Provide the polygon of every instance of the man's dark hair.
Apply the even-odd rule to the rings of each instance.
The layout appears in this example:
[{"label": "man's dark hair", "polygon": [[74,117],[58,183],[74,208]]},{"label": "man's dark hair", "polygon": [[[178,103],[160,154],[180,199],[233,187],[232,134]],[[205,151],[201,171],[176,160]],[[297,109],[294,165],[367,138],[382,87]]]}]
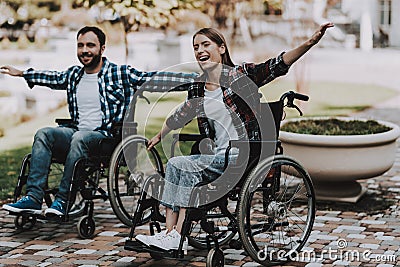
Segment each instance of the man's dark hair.
[{"label": "man's dark hair", "polygon": [[82,35],[87,33],[88,32],[93,32],[97,37],[100,43],[100,47],[103,47],[101,46],[105,45],[106,37],[104,33],[100,28],[93,26],[85,26],[78,31],[77,35],[77,39],[78,39],[79,35],[83,34]]}]

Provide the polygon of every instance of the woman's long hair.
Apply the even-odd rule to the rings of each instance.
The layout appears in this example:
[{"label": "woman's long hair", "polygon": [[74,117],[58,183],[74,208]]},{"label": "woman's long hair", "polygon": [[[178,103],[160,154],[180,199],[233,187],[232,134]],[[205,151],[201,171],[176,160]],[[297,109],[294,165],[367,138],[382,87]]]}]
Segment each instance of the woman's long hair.
[{"label": "woman's long hair", "polygon": [[194,38],[198,35],[200,34],[205,36],[209,38],[210,40],[214,42],[220,47],[223,45],[225,46],[225,53],[221,55],[222,59],[222,64],[232,67],[234,67],[234,64],[230,56],[228,47],[226,41],[224,37],[220,32],[213,28],[202,28],[193,35],[192,44],[194,43]]}]

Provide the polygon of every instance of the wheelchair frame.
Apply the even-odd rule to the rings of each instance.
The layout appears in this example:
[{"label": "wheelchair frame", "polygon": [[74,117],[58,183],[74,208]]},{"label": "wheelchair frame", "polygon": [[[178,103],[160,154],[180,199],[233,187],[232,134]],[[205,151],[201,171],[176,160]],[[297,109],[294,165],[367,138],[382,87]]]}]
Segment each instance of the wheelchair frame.
[{"label": "wheelchair frame", "polygon": [[[230,148],[239,147],[246,143],[250,150],[250,157],[247,162],[245,174],[241,177],[238,183],[233,186],[231,191],[213,203],[186,209],[184,224],[182,228],[180,244],[177,250],[166,251],[153,247],[146,246],[134,240],[136,226],[143,221],[143,213],[150,208],[151,214],[146,218],[150,219],[150,234],[154,235],[154,227],[159,232],[161,231],[160,222],[165,222],[165,218],[160,216],[159,201],[152,196],[148,197],[147,190],[152,187],[162,187],[160,179],[150,176],[143,184],[141,195],[138,201],[132,221],[131,231],[124,247],[127,251],[148,252],[155,259],[169,258],[180,259],[186,258],[183,246],[185,236],[189,237],[189,243],[200,249],[207,248],[209,252],[206,261],[207,266],[224,266],[224,257],[220,246],[229,242],[230,247],[237,249],[243,246],[252,259],[264,265],[278,264],[291,259],[305,244],[311,232],[315,214],[315,195],[311,179],[306,171],[298,162],[293,159],[283,155],[283,149],[278,139],[280,124],[283,114],[284,107],[295,108],[302,114],[299,108],[293,103],[295,99],[307,101],[307,96],[289,91],[281,96],[280,100],[272,103],[261,103],[260,107],[261,111],[268,106],[273,111],[276,133],[276,139],[271,141],[261,141],[249,142],[231,141],[225,155],[228,160]],[[294,219],[288,216],[288,211],[292,212],[292,199],[277,198],[276,194],[292,193],[293,188],[285,184],[294,181],[293,199],[298,194],[303,197],[297,207],[293,205],[294,210],[304,204],[307,214]],[[191,226],[193,221],[200,221],[201,228],[207,234],[196,246],[190,235],[193,230]],[[199,135],[181,134],[174,136],[173,148],[178,141],[192,141],[199,142],[203,137]],[[191,200],[195,201],[201,191],[200,186],[206,185],[207,190],[214,187],[212,182],[199,182],[192,192]],[[261,157],[261,144],[275,145],[275,153],[269,157]],[[276,250],[265,247],[265,251],[257,242],[264,230],[270,234],[266,242]],[[251,208],[254,195],[261,190],[261,195],[256,201],[261,202],[261,207],[256,207],[252,213]],[[279,228],[289,229],[286,237],[282,231],[279,242],[275,243],[274,236]],[[228,218],[229,223],[224,225],[216,226],[212,218]],[[229,211],[227,207],[228,201],[236,201],[236,207],[234,212]],[[256,217],[261,215],[265,217],[266,222],[252,224]],[[212,214],[208,213],[217,206],[220,210],[220,214]],[[304,229],[297,225],[296,220],[300,220],[304,225]],[[282,249],[285,255],[272,255]],[[266,133],[267,140],[271,140],[267,131],[261,131]],[[239,240],[232,239],[238,232]],[[301,188],[295,183],[305,183]],[[147,140],[142,136],[142,141],[145,145]],[[303,230],[299,237],[289,235],[295,235]],[[230,168],[226,160],[226,167]],[[216,236],[216,232],[223,235]],[[297,215],[295,210],[292,216]]]},{"label": "wheelchair frame", "polygon": [[[17,228],[23,230],[29,230],[35,225],[38,219],[46,220],[50,219],[59,222],[66,222],[73,218],[81,217],[77,225],[79,236],[83,238],[90,238],[94,236],[95,230],[95,222],[93,217],[94,203],[94,199],[110,200],[111,207],[120,221],[128,226],[132,224],[133,213],[136,207],[137,199],[140,195],[139,191],[131,193],[133,186],[128,181],[131,176],[130,171],[126,169],[126,164],[122,150],[124,142],[121,140],[123,134],[133,135],[137,133],[137,124],[134,120],[135,116],[135,109],[129,109],[128,120],[122,128],[122,123],[114,125],[112,129],[114,137],[103,139],[99,144],[99,148],[88,158],[81,158],[75,164],[67,202],[67,206],[66,215],[47,217],[41,214],[33,214],[29,212],[16,213],[14,212],[9,212],[11,215],[15,215],[14,223]],[[30,160],[31,154],[27,154],[23,159],[16,186],[14,190],[14,202],[16,202],[20,196],[26,183],[29,172]],[[59,172],[54,175],[59,178],[62,174],[64,159],[53,158],[49,170],[49,178],[55,171]],[[58,187],[49,187],[49,179],[47,179],[44,201],[49,208],[58,190]],[[152,156],[158,168],[158,172],[162,173],[162,162],[156,150],[152,150]],[[71,126],[73,120],[69,119],[56,119],[56,123],[60,126]],[[107,191],[100,187],[99,184],[101,178],[107,178]],[[143,98],[150,102],[141,94],[136,94],[132,100],[133,106],[139,98]],[[76,198],[71,200],[72,190],[76,190]],[[148,217],[137,223],[142,224],[148,221]],[[121,180],[117,177],[124,176]],[[107,168],[109,173],[106,176]],[[128,207],[131,203],[133,207]]]},{"label": "wheelchair frame", "polygon": [[[99,186],[100,179],[109,177],[105,175],[105,170],[111,158],[110,152],[120,139],[118,138],[108,138],[101,141],[99,145],[100,149],[99,153],[88,158],[82,158],[75,162],[72,178],[67,201],[66,215],[47,217],[42,214],[33,214],[29,212],[16,213],[10,212],[11,215],[15,215],[14,223],[17,228],[27,230],[32,228],[36,224],[37,219],[46,220],[52,220],[58,222],[67,222],[71,219],[81,217],[77,225],[78,233],[81,238],[89,238],[93,237],[95,230],[95,222],[93,217],[94,205],[93,200],[97,199],[108,200],[108,193]],[[59,188],[48,185],[54,180],[58,183],[62,175],[65,159],[53,157],[51,163],[46,184],[44,200],[47,207],[50,207]],[[29,172],[31,154],[27,154],[24,158],[22,162],[17,184],[14,190],[14,202],[16,202],[20,196],[26,183]],[[56,124],[57,122],[60,126],[73,122],[69,119],[56,119]],[[72,199],[72,191],[75,190],[74,199]]]}]

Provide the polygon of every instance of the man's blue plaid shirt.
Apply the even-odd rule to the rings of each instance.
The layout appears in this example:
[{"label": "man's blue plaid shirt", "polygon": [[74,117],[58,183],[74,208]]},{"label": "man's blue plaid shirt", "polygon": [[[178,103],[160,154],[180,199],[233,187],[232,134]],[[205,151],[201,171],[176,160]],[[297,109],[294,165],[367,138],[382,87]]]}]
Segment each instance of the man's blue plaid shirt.
[{"label": "man's blue plaid shirt", "polygon": [[[103,65],[98,75],[99,92],[102,114],[102,125],[95,130],[99,131],[108,136],[112,136],[111,129],[113,125],[123,121],[125,113],[128,109],[133,96],[139,87],[145,83],[145,90],[156,91],[167,91],[174,87],[174,90],[185,89],[185,87],[178,87],[181,85],[191,83],[197,75],[193,73],[191,74],[163,72],[142,72],[128,65],[118,65],[109,61],[103,56]],[[83,66],[73,66],[65,71],[36,71],[32,69],[24,71],[23,76],[31,89],[35,85],[40,85],[59,90],[66,90],[70,116],[74,125],[78,125],[79,119],[79,114],[77,102],[77,86],[84,72]]]}]

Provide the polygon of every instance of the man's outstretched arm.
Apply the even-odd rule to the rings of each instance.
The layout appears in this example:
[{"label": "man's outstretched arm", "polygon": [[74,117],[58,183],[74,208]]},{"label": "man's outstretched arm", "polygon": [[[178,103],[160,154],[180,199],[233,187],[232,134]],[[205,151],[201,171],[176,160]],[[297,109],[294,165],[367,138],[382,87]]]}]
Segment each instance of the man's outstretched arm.
[{"label": "man's outstretched arm", "polygon": [[61,72],[57,71],[38,71],[30,69],[23,71],[18,69],[11,66],[1,66],[0,71],[1,73],[16,77],[23,77],[26,81],[31,89],[35,85],[40,85],[48,87],[54,89],[58,89],[62,90],[66,89],[66,84],[68,73],[68,71]]}]

